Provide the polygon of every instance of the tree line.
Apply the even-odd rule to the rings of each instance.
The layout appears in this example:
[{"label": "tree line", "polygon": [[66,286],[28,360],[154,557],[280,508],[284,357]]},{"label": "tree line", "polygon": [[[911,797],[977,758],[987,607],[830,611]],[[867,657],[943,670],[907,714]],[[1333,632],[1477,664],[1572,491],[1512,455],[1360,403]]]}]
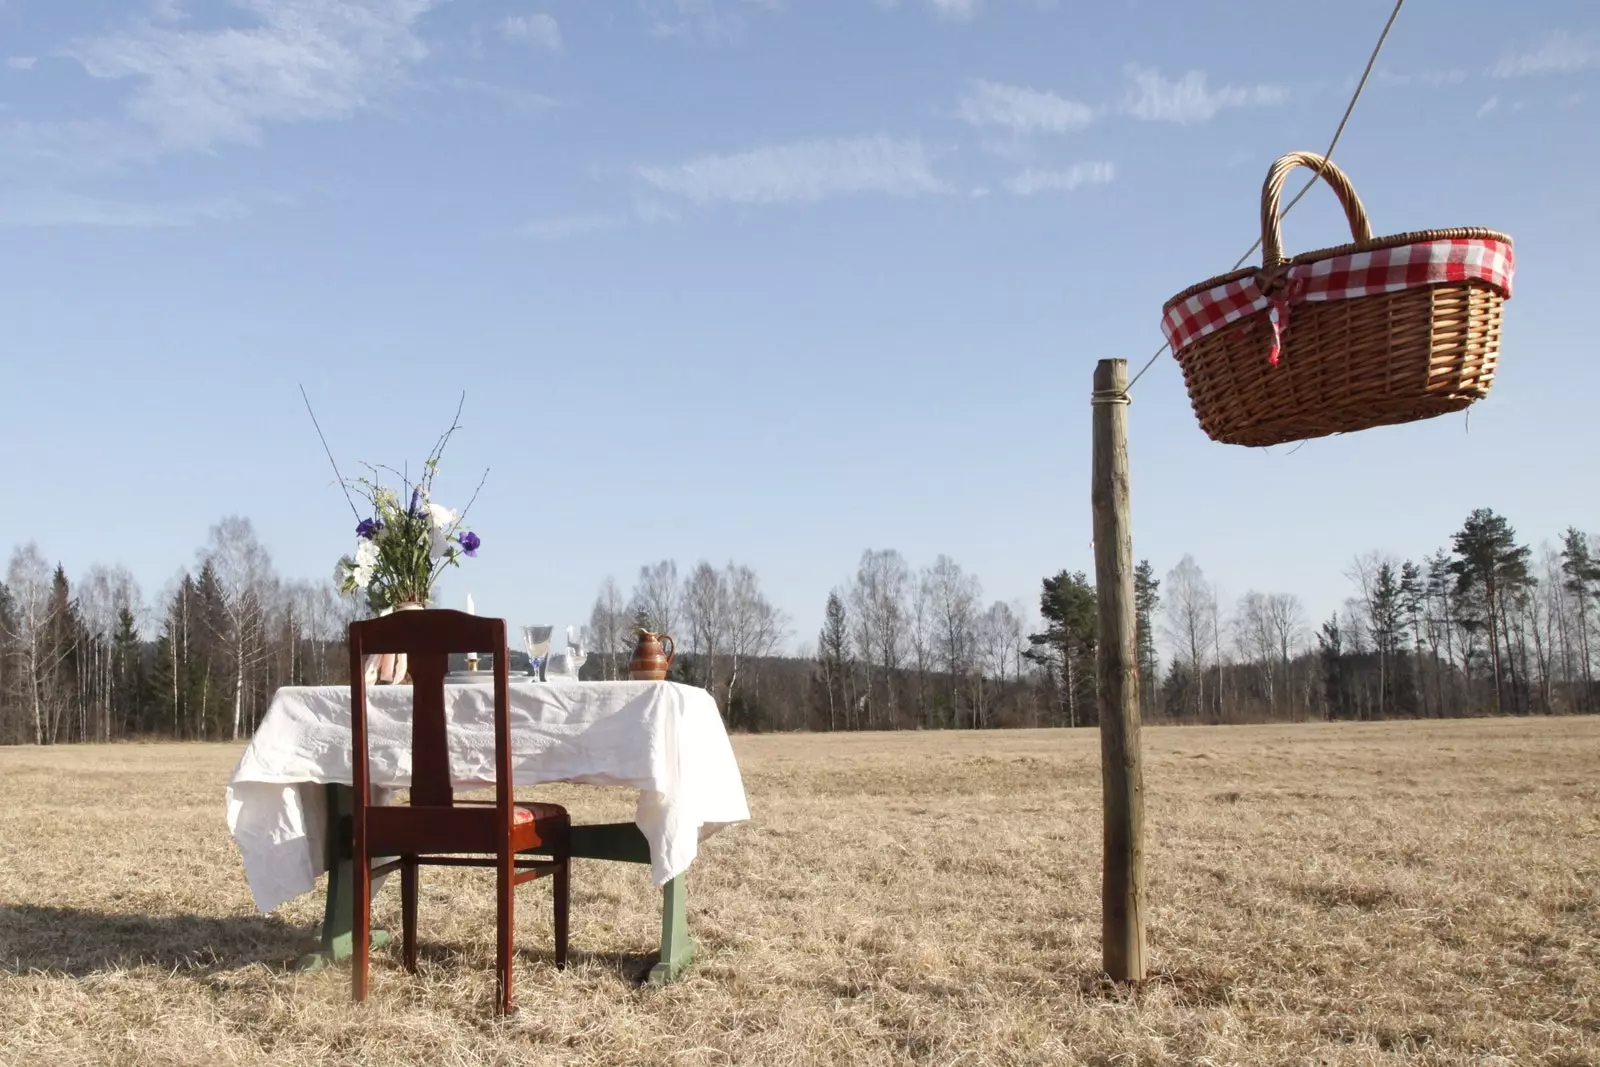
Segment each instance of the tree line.
[{"label": "tree line", "polygon": [[193,568],[180,571],[148,609],[137,581],[125,568],[93,565],[74,583],[59,562],[52,566],[34,542],[15,547],[0,588],[0,744],[99,741],[144,737],[209,740],[249,737],[280,685],[346,682],[349,676],[345,635],[349,622],[365,613],[353,599],[340,596],[332,581],[281,580],[248,519],[232,515],[212,527]]},{"label": "tree line", "polygon": [[1164,626],[1173,655],[1159,691],[1162,713],[1175,720],[1224,722],[1268,719],[1369,719],[1507,714],[1600,712],[1595,666],[1600,646],[1600,542],[1573,526],[1534,552],[1504,516],[1482,507],[1469,515],[1447,544],[1416,560],[1377,550],[1356,556],[1345,571],[1353,592],[1341,608],[1313,625],[1298,598],[1292,594],[1248,592],[1227,612],[1195,561],[1186,556],[1168,576]]},{"label": "tree line", "polygon": [[[1339,610],[1313,624],[1296,593],[1247,591],[1230,606],[1189,555],[1160,578],[1150,561],[1139,561],[1134,579],[1142,710],[1146,720],[1198,723],[1600,712],[1595,666],[1600,653],[1600,543],[1574,527],[1534,552],[1501,514],[1478,508],[1440,549],[1412,560],[1377,551],[1356,555],[1346,570],[1352,593]],[[1033,601],[985,600],[979,578],[945,555],[915,568],[893,549],[867,549],[850,576],[827,593],[821,630],[791,655],[792,625],[748,565],[702,561],[682,571],[673,559],[643,565],[627,593],[609,576],[599,587],[585,631],[585,679],[625,678],[636,624],[673,635],[678,645],[670,677],[711,691],[732,730],[968,729],[1096,725],[1097,600],[1092,581],[1080,570],[1045,576]],[[212,527],[192,566],[179,572],[149,605],[127,569],[93,565],[74,581],[32,543],[15,547],[0,590],[0,743],[55,743],[147,737],[224,741],[249,737],[280,685],[348,683],[346,629],[369,609],[325,582],[278,577],[249,520],[232,515]]]}]

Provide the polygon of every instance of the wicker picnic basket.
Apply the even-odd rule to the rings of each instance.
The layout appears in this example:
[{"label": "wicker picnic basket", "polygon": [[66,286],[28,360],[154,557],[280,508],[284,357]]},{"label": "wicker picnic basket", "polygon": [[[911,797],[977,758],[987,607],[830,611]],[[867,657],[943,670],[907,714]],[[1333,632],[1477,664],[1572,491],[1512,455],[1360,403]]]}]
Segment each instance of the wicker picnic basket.
[{"label": "wicker picnic basket", "polygon": [[[1500,232],[1475,228],[1427,230],[1374,238],[1366,212],[1345,174],[1328,159],[1311,152],[1292,152],[1274,162],[1262,187],[1262,265],[1213,277],[1179,293],[1165,304],[1163,326],[1182,371],[1193,408],[1204,433],[1217,442],[1262,446],[1429,418],[1460,410],[1488,394],[1495,371],[1504,301],[1510,297],[1514,263],[1510,237]],[[1299,166],[1311,167],[1337,193],[1355,242],[1284,258],[1279,220],[1279,199],[1288,172]]]}]

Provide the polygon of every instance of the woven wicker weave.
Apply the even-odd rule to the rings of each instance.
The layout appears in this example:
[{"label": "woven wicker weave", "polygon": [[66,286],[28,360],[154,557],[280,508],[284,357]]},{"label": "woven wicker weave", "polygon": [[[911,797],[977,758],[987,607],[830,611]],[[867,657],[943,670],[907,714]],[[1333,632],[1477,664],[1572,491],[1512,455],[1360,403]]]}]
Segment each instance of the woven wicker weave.
[{"label": "woven wicker weave", "polygon": [[[1481,281],[1446,283],[1354,298],[1296,303],[1282,337],[1279,363],[1268,362],[1274,333],[1266,311],[1251,314],[1175,350],[1198,422],[1209,438],[1222,443],[1263,446],[1430,418],[1460,410],[1487,395],[1492,382],[1499,346],[1504,293]],[[1171,298],[1164,309],[1219,285],[1255,275],[1264,289],[1272,291],[1289,267],[1338,256],[1425,241],[1460,238],[1511,241],[1504,233],[1474,228],[1417,231],[1374,239],[1364,208],[1345,174],[1316,153],[1295,151],[1275,161],[1262,188],[1263,265],[1213,277]],[[1283,259],[1277,207],[1286,176],[1297,166],[1313,167],[1341,199],[1355,242]]]}]

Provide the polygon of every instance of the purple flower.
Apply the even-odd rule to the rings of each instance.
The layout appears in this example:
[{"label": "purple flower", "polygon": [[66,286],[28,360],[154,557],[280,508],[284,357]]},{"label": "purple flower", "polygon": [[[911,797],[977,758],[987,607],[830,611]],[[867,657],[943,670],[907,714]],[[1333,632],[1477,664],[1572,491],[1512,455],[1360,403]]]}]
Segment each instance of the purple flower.
[{"label": "purple flower", "polygon": [[420,487],[414,488],[408,511],[408,515],[412,517],[419,517],[422,513],[420,507]]},{"label": "purple flower", "polygon": [[374,540],[385,528],[383,522],[378,519],[367,519],[360,522],[356,530],[359,537],[369,540]]},{"label": "purple flower", "polygon": [[460,534],[459,542],[466,556],[475,557],[481,541],[477,534],[469,530]]}]

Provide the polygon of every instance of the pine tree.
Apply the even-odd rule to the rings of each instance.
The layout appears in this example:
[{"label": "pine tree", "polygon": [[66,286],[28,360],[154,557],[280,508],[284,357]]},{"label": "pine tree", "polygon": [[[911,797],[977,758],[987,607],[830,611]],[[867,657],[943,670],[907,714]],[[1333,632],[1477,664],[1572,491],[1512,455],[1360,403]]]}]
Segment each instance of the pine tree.
[{"label": "pine tree", "polygon": [[1377,569],[1368,598],[1367,608],[1368,614],[1367,626],[1377,653],[1379,667],[1378,718],[1383,718],[1388,710],[1393,708],[1398,688],[1396,662],[1404,616],[1404,606],[1401,583],[1393,565],[1383,561]]},{"label": "pine tree", "polygon": [[1400,576],[1400,590],[1401,610],[1410,633],[1414,656],[1412,669],[1422,716],[1428,717],[1427,685],[1423,672],[1423,621],[1426,611],[1426,582],[1421,568],[1408,558],[1402,565]]},{"label": "pine tree", "polygon": [[1060,705],[1067,726],[1091,725],[1098,722],[1096,692],[1097,602],[1094,588],[1081,571],[1070,573],[1064,570],[1043,580],[1039,611],[1047,625],[1044,633],[1029,635],[1030,648],[1024,655],[1045,667],[1057,681]]},{"label": "pine tree", "polygon": [[819,674],[818,680],[822,691],[821,704],[827,708],[828,730],[837,730],[842,718],[848,723],[851,717],[847,701],[846,673],[848,669],[849,625],[843,600],[836,590],[830,592],[826,603],[824,624],[819,634],[817,655]]},{"label": "pine tree", "polygon": [[45,709],[45,740],[52,744],[63,740],[62,727],[67,726],[70,740],[73,714],[78,708],[79,691],[77,686],[78,644],[82,628],[64,568],[59,563],[52,578],[50,622],[47,638],[51,667],[40,680],[46,694]]},{"label": "pine tree", "polygon": [[1579,706],[1586,710],[1595,710],[1595,686],[1593,674],[1593,660],[1590,641],[1592,604],[1600,591],[1600,561],[1595,558],[1586,535],[1574,527],[1569,527],[1562,535],[1561,563],[1565,590],[1572,596],[1578,617],[1579,652],[1581,657],[1584,683],[1582,699]]},{"label": "pine tree", "polygon": [[[1495,689],[1496,712],[1504,713],[1504,668],[1511,655],[1511,642],[1507,614],[1508,602],[1529,580],[1528,568],[1529,548],[1517,544],[1514,530],[1508,521],[1487,508],[1475,509],[1452,539],[1455,556],[1450,568],[1457,581],[1457,592],[1482,609],[1477,620],[1487,629]],[[1505,657],[1501,653],[1501,634],[1505,636]]]},{"label": "pine tree", "polygon": [[14,690],[20,679],[16,661],[18,650],[16,635],[19,631],[16,607],[13,597],[4,583],[0,581],[0,744],[20,743],[26,739],[25,723],[19,713],[26,703]]},{"label": "pine tree", "polygon": [[1141,705],[1145,708],[1155,708],[1159,678],[1159,665],[1155,642],[1154,613],[1160,607],[1159,584],[1150,561],[1142,560],[1135,568],[1135,603],[1138,657],[1141,686]]},{"label": "pine tree", "polygon": [[113,695],[113,729],[124,734],[142,734],[147,728],[144,709],[145,690],[143,652],[134,616],[130,608],[125,605],[118,611],[118,626],[113,638],[112,655],[112,669],[115,688]]},{"label": "pine tree", "polygon": [[230,625],[224,597],[213,566],[208,559],[202,566],[200,576],[195,583],[194,618],[198,624],[191,630],[185,683],[188,688],[189,707],[194,716],[196,736],[203,739],[227,736],[231,715],[233,673],[228,668],[226,650]]}]

